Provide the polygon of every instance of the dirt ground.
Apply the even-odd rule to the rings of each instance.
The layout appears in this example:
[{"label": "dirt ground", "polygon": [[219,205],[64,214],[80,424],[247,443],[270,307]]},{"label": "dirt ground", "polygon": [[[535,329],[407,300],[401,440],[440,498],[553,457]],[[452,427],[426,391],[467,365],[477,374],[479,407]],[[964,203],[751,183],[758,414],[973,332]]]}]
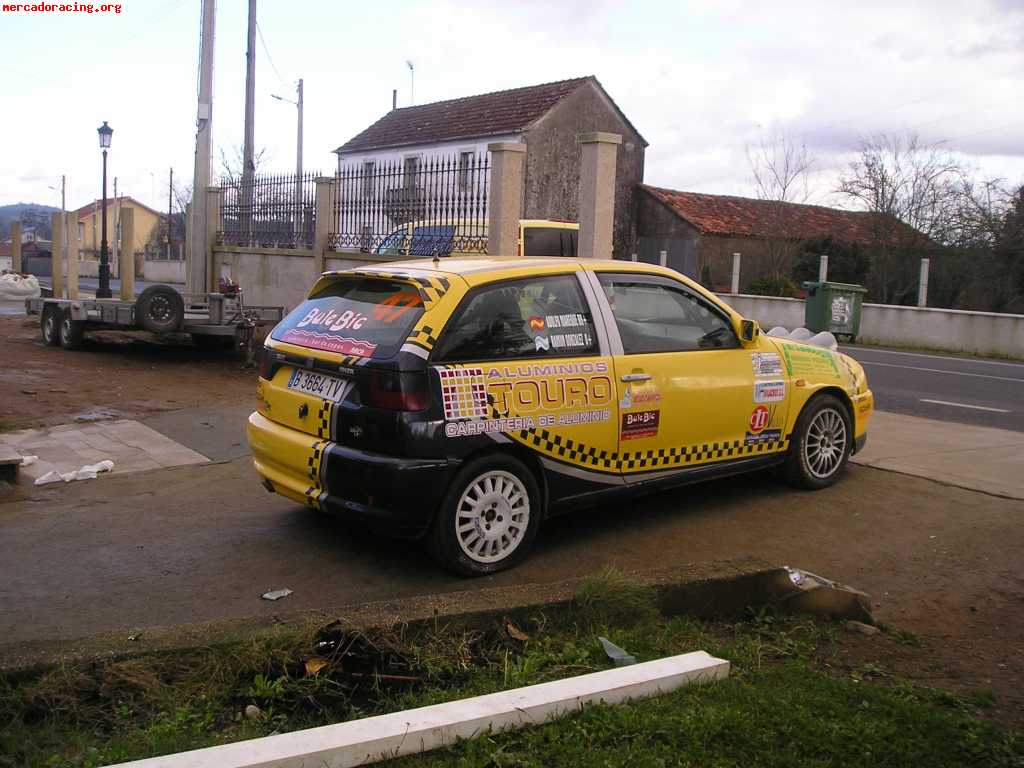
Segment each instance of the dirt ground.
[{"label": "dirt ground", "polygon": [[[796,492],[766,476],[710,483],[560,518],[545,526],[534,554],[518,569],[474,582],[458,579],[437,570],[417,545],[373,538],[262,491],[246,457],[200,467],[156,471],[34,491],[30,499],[0,503],[0,657],[7,658],[38,642],[69,642],[85,636],[145,627],[250,618],[270,622],[282,614],[318,610],[344,615],[343,606],[492,587],[537,590],[541,585],[593,573],[609,565],[637,573],[674,565],[753,557],[777,565],[798,566],[863,589],[873,595],[878,620],[906,633],[850,638],[842,644],[852,673],[867,664],[932,686],[995,692],[995,718],[1024,727],[1024,532],[1022,503],[856,465],[839,485],[816,494]],[[105,340],[77,353],[42,346],[36,321],[0,317],[0,428],[52,425],[80,418],[124,418],[177,409],[186,421],[191,408],[236,407],[252,397],[255,375],[240,359],[201,351],[186,342],[171,347],[140,340]],[[261,592],[283,586],[296,591],[281,604],[259,600]]]},{"label": "dirt ground", "polygon": [[231,403],[253,396],[257,372],[252,368],[244,368],[242,357],[195,348],[187,335],[165,343],[145,333],[98,333],[85,350],[70,352],[42,344],[38,318],[0,317],[0,420],[0,429],[20,429],[107,418],[133,418],[161,411]]}]

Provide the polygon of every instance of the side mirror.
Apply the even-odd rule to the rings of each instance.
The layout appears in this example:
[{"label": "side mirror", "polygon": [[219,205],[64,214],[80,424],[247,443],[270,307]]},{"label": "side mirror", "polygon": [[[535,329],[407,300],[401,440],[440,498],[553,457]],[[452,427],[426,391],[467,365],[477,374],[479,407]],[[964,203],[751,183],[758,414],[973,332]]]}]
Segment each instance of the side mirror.
[{"label": "side mirror", "polygon": [[740,338],[743,343],[751,343],[755,341],[759,332],[759,325],[756,321],[748,319],[742,319],[740,325]]}]

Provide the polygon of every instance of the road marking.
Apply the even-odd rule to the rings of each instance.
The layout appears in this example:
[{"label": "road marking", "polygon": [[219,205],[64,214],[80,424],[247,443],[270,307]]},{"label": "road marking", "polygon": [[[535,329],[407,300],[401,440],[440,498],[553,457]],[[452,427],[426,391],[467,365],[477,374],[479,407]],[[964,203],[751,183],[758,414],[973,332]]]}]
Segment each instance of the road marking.
[{"label": "road marking", "polygon": [[939,373],[953,375],[974,377],[1013,382],[1020,384],[1024,384],[1024,378],[1003,377],[999,376],[958,371],[952,371],[939,369],[926,368],[863,360],[859,362],[863,365],[869,365],[898,368],[916,371],[922,371]]},{"label": "road marking", "polygon": [[993,360],[982,358],[947,356],[905,352],[874,348],[866,347],[855,347],[843,346],[839,350],[853,357],[855,352],[875,353],[916,357],[964,362],[985,365],[994,365],[1023,368],[1024,364],[1004,361]]},{"label": "road marking", "polygon": [[930,399],[920,399],[920,402],[934,404],[978,410],[999,413],[1011,413],[1010,410],[989,407],[967,404]]}]

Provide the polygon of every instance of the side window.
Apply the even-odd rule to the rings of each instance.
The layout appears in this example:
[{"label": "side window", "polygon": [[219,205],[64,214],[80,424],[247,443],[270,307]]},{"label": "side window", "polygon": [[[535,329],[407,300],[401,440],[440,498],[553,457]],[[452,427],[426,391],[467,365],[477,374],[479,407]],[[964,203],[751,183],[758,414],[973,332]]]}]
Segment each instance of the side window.
[{"label": "side window", "polygon": [[707,349],[736,348],[739,343],[729,320],[710,304],[684,287],[669,284],[658,279],[620,275],[600,274],[599,278],[609,302],[626,354],[689,351]]},{"label": "side window", "polygon": [[477,289],[463,306],[449,321],[435,352],[434,360],[438,362],[469,362],[474,361],[575,356],[598,354],[598,344],[592,317],[575,275],[558,275],[497,283]]}]

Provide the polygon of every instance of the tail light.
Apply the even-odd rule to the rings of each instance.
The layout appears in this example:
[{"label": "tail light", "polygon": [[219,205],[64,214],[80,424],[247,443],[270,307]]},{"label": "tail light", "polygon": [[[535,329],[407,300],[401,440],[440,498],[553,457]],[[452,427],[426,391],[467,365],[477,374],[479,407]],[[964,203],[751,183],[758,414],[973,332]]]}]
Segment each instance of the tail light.
[{"label": "tail light", "polygon": [[269,348],[263,347],[261,354],[259,373],[259,377],[268,381],[272,379],[275,368],[275,362],[273,354]]},{"label": "tail light", "polygon": [[424,373],[375,370],[369,371],[369,378],[363,393],[363,403],[371,407],[399,411],[421,411],[427,408],[427,379]]}]

